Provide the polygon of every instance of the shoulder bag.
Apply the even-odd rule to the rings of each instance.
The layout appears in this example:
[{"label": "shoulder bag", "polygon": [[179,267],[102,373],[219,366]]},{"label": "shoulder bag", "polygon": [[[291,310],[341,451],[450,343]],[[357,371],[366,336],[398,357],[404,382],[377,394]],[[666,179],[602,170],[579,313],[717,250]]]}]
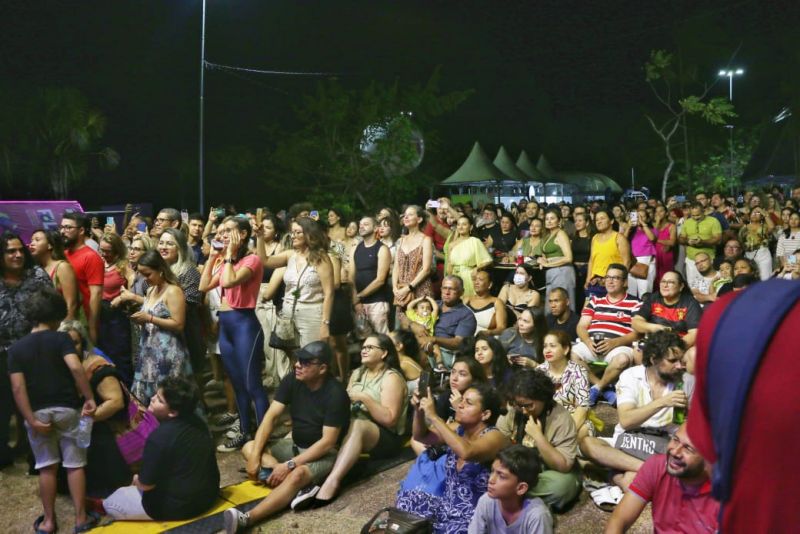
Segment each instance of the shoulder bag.
[{"label": "shoulder bag", "polygon": [[304,274],[309,265],[308,260],[297,281],[297,286],[292,293],[294,298],[291,311],[291,316],[285,317],[285,308],[275,316],[275,323],[271,332],[268,345],[272,348],[287,352],[298,348],[298,338],[296,329],[294,323],[294,317],[296,308],[300,294],[300,285]]},{"label": "shoulder bag", "polygon": [[378,511],[361,529],[361,534],[431,534],[433,531],[433,525],[431,520],[399,509],[394,507],[385,507]]}]

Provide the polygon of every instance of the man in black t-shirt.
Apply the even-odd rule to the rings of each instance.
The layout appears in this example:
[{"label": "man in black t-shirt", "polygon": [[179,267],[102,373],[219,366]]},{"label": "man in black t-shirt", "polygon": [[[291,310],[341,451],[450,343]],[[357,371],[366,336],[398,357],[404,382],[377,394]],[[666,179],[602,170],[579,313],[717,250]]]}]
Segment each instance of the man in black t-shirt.
[{"label": "man in black t-shirt", "polygon": [[548,331],[557,330],[561,330],[566,332],[570,340],[574,341],[578,338],[577,331],[577,326],[580,319],[579,315],[571,311],[569,305],[569,297],[567,291],[561,287],[556,287],[551,290],[548,302],[550,314],[546,315],[546,319]]},{"label": "man in black t-shirt", "polygon": [[[231,534],[244,529],[282,510],[288,505],[315,496],[302,489],[321,484],[332,469],[340,440],[347,432],[350,419],[350,399],[344,387],[330,375],[331,349],[326,342],[315,341],[297,351],[294,372],[283,379],[276,392],[275,397],[257,431],[254,440],[245,444],[242,451],[246,461],[247,474],[253,480],[263,481],[274,490],[248,514],[232,508],[225,511],[224,517],[226,533]],[[281,439],[266,450],[266,445],[278,420],[288,404],[292,421],[292,437]]]},{"label": "man in black t-shirt", "polygon": [[219,492],[220,475],[216,461],[214,443],[207,426],[195,413],[199,399],[197,387],[192,381],[182,377],[170,377],[161,382],[156,393],[151,399],[148,409],[161,423],[147,438],[140,473],[134,476],[133,485],[118,489],[102,503],[107,513],[118,520],[181,520],[188,519],[203,513],[213,505]]}]

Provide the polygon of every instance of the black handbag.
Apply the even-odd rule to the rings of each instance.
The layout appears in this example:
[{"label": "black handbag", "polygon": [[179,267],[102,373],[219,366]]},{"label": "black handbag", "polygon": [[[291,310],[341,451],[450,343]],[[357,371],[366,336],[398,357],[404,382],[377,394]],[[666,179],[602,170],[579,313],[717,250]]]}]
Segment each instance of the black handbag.
[{"label": "black handbag", "polygon": [[432,534],[433,530],[433,525],[431,519],[419,516],[399,509],[394,507],[385,507],[378,511],[361,529],[361,534]]},{"label": "black handbag", "polygon": [[303,275],[308,267],[308,260],[299,277],[298,276],[297,286],[293,292],[294,298],[290,317],[283,317],[283,309],[275,318],[275,323],[270,334],[268,345],[272,348],[288,352],[293,350],[299,348],[297,331],[294,324],[294,317],[296,308],[300,293],[300,284]]}]

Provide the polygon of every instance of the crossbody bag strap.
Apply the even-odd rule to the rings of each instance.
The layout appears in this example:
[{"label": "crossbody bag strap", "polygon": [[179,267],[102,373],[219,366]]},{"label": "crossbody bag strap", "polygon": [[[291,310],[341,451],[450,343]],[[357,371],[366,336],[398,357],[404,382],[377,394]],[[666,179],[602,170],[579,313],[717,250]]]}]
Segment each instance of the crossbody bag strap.
[{"label": "crossbody bag strap", "polygon": [[[732,487],[733,472],[742,418],[750,390],[764,353],[774,333],[800,296],[800,283],[779,279],[771,279],[749,288],[730,303],[721,316],[714,331],[708,356],[707,372],[707,392],[708,412],[712,430],[712,437],[717,458],[712,477],[712,490],[714,495],[723,505],[729,499]],[[744,332],[758,332],[758,335],[740,335]]]},{"label": "crossbody bag strap", "polygon": [[291,315],[290,320],[294,320],[293,319],[298,301],[300,292],[300,283],[304,274],[308,268],[310,260],[308,258],[306,264],[300,274],[297,281],[297,286],[294,291],[294,298],[293,302]]}]

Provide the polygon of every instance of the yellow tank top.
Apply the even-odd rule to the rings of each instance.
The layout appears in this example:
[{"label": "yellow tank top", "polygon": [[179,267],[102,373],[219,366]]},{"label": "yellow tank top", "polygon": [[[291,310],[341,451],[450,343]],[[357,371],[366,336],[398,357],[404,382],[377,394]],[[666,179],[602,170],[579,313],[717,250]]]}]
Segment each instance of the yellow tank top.
[{"label": "yellow tank top", "polygon": [[617,238],[619,234],[616,232],[612,232],[611,237],[604,242],[600,242],[599,235],[595,235],[592,240],[591,248],[592,268],[592,273],[590,273],[590,278],[596,276],[605,277],[608,267],[613,263],[623,263],[623,261],[617,245]]}]

